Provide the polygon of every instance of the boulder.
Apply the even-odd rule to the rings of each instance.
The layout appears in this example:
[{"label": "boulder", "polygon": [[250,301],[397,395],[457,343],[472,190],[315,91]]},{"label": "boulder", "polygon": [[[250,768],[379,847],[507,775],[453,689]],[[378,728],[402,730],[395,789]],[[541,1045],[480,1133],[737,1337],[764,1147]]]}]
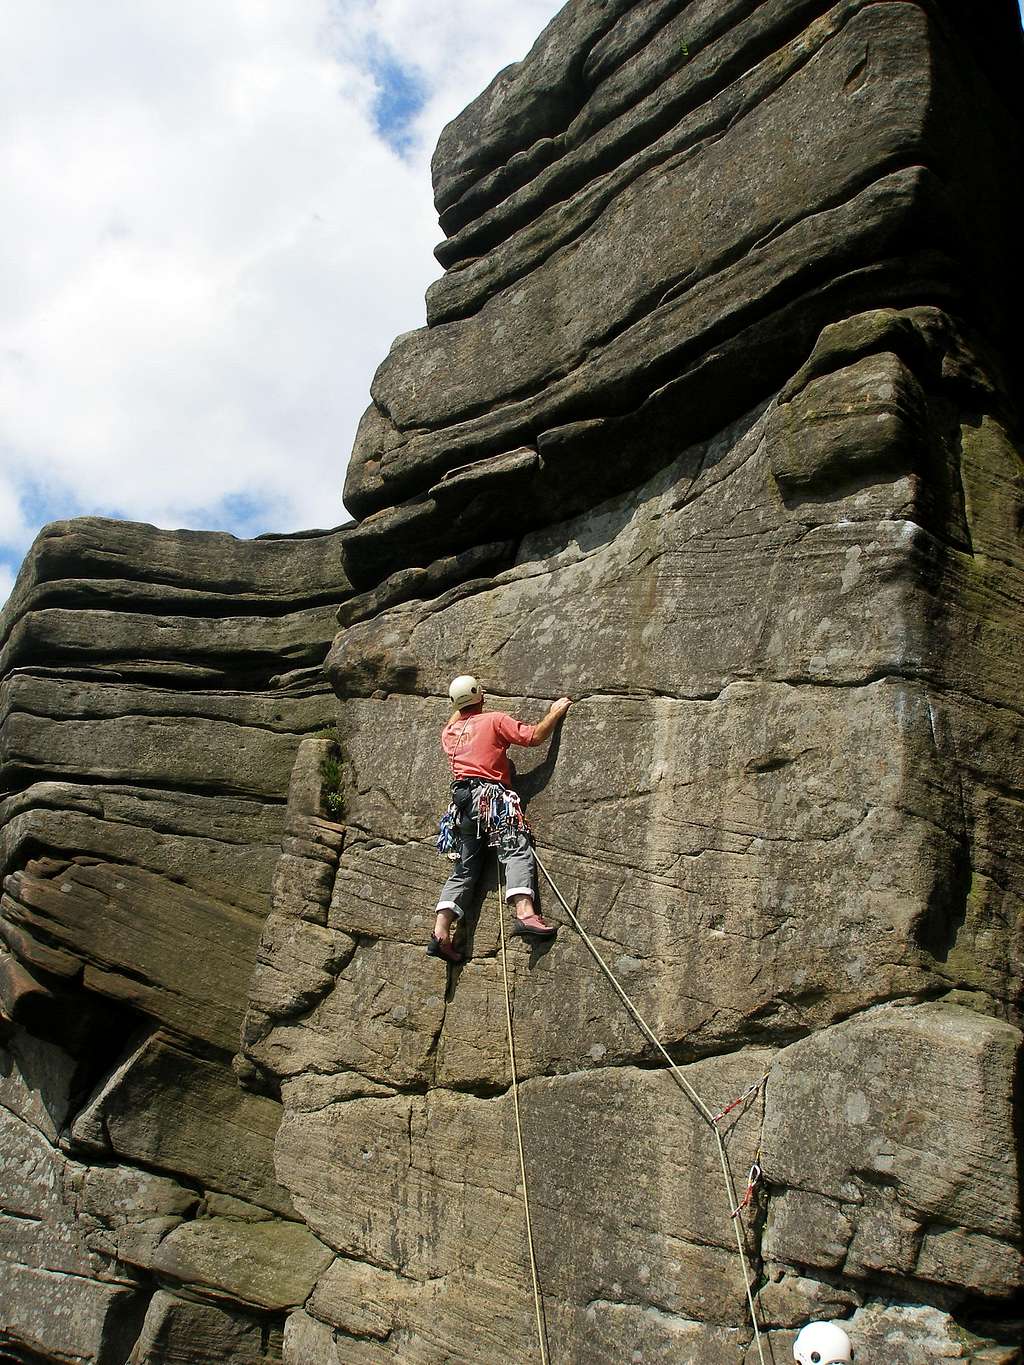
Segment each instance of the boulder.
[{"label": "boulder", "polygon": [[105,1365],[111,1358],[125,1358],[135,1340],[145,1307],[145,1296],[123,1277],[107,1274],[107,1261],[90,1249],[85,1224],[76,1217],[81,1171],[54,1149],[44,1135],[0,1105],[0,1150],[4,1152],[3,1182],[0,1188],[0,1305],[0,1352],[34,1352],[37,1358],[74,1362],[78,1365]]},{"label": "boulder", "polygon": [[239,1196],[255,1204],[289,1215],[293,1213],[287,1193],[276,1183],[273,1167],[273,1144],[281,1109],[269,1099],[241,1093],[230,1069],[191,1054],[158,1033],[149,1036],[112,1072],[75,1120],[70,1133],[75,1146],[92,1149],[100,1156],[112,1155],[151,1168],[170,1171],[205,1188]]},{"label": "boulder", "polygon": [[[425,1096],[379,1096],[291,1111],[278,1141],[279,1169],[311,1226],[341,1253],[305,1308],[345,1337],[377,1339],[381,1359],[434,1359],[443,1342],[469,1360],[482,1340],[497,1359],[528,1329],[531,1301],[510,1094],[475,1099],[437,1088]],[[527,1083],[521,1097],[533,1230],[551,1340],[571,1340],[582,1353],[611,1361],[639,1331],[654,1350],[734,1348],[744,1331],[744,1284],[714,1137],[689,1100],[664,1072],[612,1068]],[[719,1108],[746,1090],[771,1058],[756,1052],[688,1066],[685,1077]],[[761,1107],[755,1100],[726,1126],[729,1165],[741,1190],[756,1147]],[[569,1132],[586,1134],[586,1150],[566,1141]],[[417,1212],[395,1223],[394,1207]],[[444,1299],[427,1311],[442,1280]]]},{"label": "boulder", "polygon": [[150,1301],[142,1332],[126,1365],[189,1365],[201,1359],[208,1365],[263,1365],[281,1358],[280,1333],[270,1331],[262,1320],[217,1306],[187,1301],[161,1290]]},{"label": "boulder", "polygon": [[301,1223],[274,1218],[254,1220],[214,1215],[184,1223],[164,1237],[153,1258],[152,1266],[158,1275],[217,1297],[267,1311],[279,1311],[305,1302],[319,1274],[332,1259],[330,1252]]}]

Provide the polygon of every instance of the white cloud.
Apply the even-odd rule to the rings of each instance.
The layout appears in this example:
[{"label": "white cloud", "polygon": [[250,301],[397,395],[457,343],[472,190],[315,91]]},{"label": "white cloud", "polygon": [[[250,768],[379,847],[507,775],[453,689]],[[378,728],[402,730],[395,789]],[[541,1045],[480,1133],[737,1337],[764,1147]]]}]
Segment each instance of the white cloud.
[{"label": "white cloud", "polygon": [[21,544],[29,533],[30,528],[23,514],[17,490],[12,480],[0,470],[0,546],[7,544]]},{"label": "white cloud", "polygon": [[[36,511],[57,506],[178,525],[215,523],[225,499],[252,510],[248,532],[335,524],[343,518],[340,491],[355,425],[367,401],[371,374],[397,333],[423,323],[423,291],[438,271],[430,252],[438,237],[427,166],[440,129],[508,62],[522,57],[560,0],[448,0],[438,7],[411,0],[223,0],[212,6],[193,0],[106,0],[99,6],[35,0],[6,13],[0,105],[0,171],[9,190],[0,254],[0,556],[23,553]],[[374,129],[380,59],[412,70],[425,95],[401,156]]]}]

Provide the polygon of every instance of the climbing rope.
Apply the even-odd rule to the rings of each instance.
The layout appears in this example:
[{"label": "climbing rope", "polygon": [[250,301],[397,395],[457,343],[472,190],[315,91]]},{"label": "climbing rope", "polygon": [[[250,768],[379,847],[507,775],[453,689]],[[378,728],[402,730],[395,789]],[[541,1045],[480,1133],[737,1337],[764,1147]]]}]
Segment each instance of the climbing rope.
[{"label": "climbing rope", "polygon": [[505,1000],[508,1044],[510,1060],[511,1083],[521,1176],[521,1184],[539,1344],[542,1365],[548,1365],[544,1318],[533,1239],[526,1167],[518,1093],[518,1081],[513,1029],[504,922],[505,901],[503,880],[499,870],[498,883],[498,921]]},{"label": "climbing rope", "polygon": [[[760,1167],[752,1168],[743,1202],[738,1202],[721,1132],[717,1124],[723,1116],[764,1083],[764,1078],[716,1117],[676,1065],[619,982],[566,901],[535,849],[536,861],[555,895],[590,953],[623,1002],[626,1008],[645,1036],[665,1059],[672,1077],[694,1106],[714,1135],[717,1147],[746,1290],[746,1296],[760,1364],[766,1365],[761,1329],[758,1319],[739,1213],[751,1200],[760,1172]],[[502,928],[502,947],[504,955],[504,934]],[[758,1178],[753,1179],[755,1168]]]}]

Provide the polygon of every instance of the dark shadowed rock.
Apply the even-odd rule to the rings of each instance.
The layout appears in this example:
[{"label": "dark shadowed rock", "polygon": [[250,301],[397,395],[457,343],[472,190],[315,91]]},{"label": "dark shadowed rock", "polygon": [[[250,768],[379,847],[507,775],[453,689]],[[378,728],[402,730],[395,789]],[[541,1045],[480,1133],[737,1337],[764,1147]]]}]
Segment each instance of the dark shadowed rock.
[{"label": "dark shadowed rock", "polygon": [[156,1293],[150,1303],[142,1331],[127,1365],[159,1365],[171,1361],[189,1361],[200,1358],[212,1365],[263,1365],[266,1361],[280,1358],[280,1340],[260,1320],[231,1309],[188,1301],[161,1290]]}]

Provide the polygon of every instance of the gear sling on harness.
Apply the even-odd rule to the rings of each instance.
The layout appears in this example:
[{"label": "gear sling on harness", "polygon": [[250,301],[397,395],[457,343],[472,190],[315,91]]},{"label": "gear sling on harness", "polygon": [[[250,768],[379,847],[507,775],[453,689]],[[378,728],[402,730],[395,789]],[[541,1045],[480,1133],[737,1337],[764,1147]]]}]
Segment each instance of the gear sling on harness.
[{"label": "gear sling on harness", "polygon": [[440,820],[436,844],[437,852],[455,861],[459,858],[457,831],[460,819],[466,815],[476,820],[478,836],[485,833],[489,845],[506,857],[513,851],[524,833],[532,842],[532,834],[517,793],[499,783],[471,777],[456,780],[452,785],[452,801]]}]

